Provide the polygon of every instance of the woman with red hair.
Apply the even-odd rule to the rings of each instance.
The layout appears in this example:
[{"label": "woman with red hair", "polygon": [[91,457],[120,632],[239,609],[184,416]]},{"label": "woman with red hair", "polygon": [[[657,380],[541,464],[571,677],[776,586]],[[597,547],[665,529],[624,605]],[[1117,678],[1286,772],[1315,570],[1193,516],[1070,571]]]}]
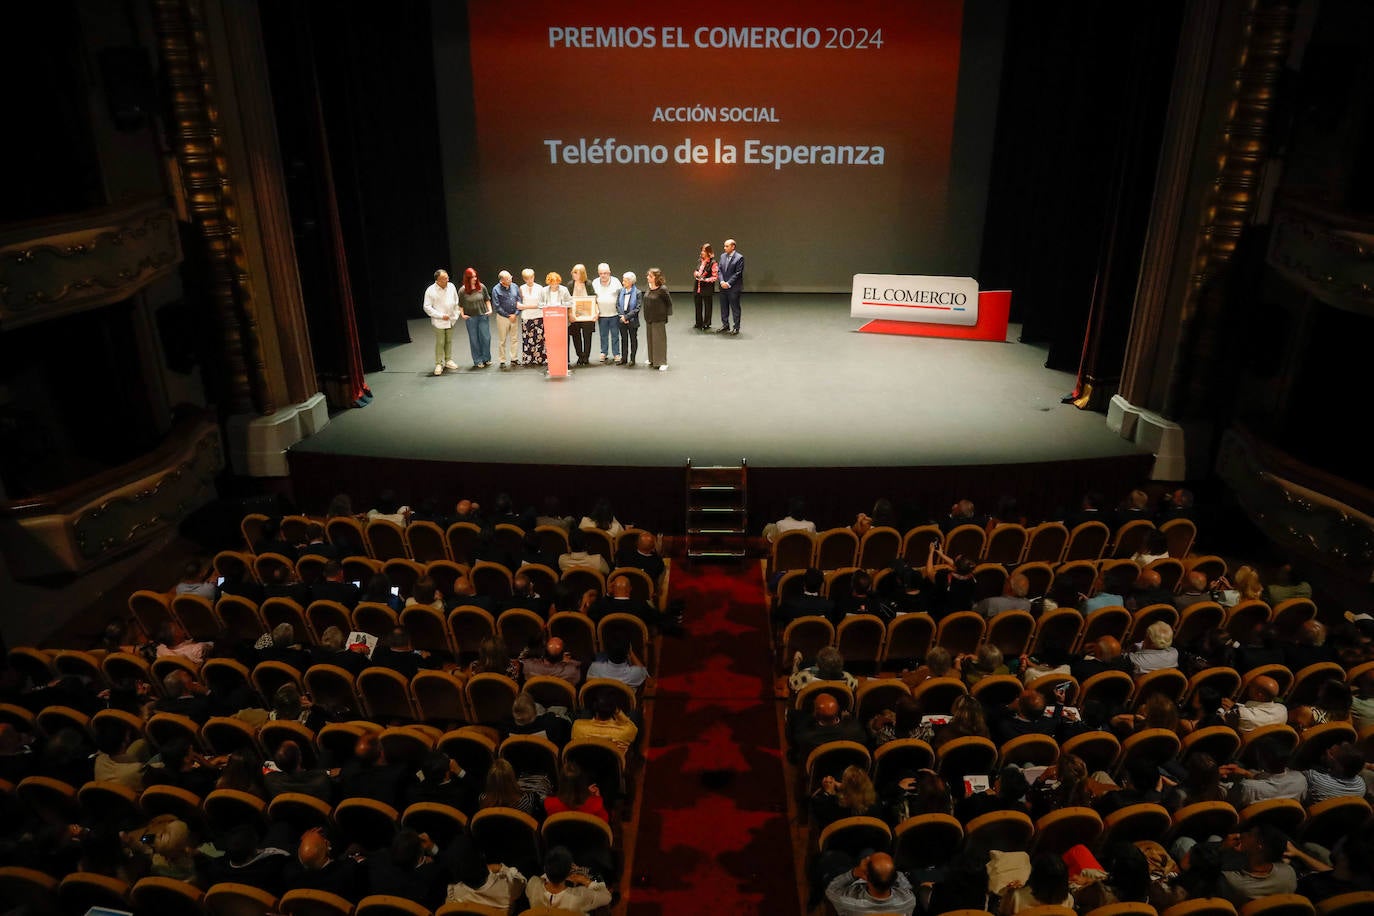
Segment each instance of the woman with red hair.
[{"label": "woman with red hair", "polygon": [[481,283],[475,270],[470,267],[464,271],[462,287],[458,295],[460,311],[468,331],[470,349],[474,368],[484,368],[490,366],[490,316],[492,312],[491,296],[486,287]]}]

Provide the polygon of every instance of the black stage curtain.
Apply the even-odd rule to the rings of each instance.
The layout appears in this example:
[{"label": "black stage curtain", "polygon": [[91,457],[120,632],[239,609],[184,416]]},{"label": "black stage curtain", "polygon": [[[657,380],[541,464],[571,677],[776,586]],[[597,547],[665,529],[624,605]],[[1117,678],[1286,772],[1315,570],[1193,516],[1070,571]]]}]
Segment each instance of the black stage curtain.
[{"label": "black stage curtain", "polygon": [[[1049,343],[1048,368],[1078,371],[1090,330],[1098,377],[1118,375],[1126,341],[1143,237],[1148,220],[1158,152],[1180,27],[1182,4],[1176,1],[1134,8],[1134,18],[1127,20],[1118,4],[1011,4],[979,279],[983,289],[1013,289],[1012,321],[1022,323],[1022,341]],[[1104,314],[1093,315],[1094,302]]]},{"label": "black stage curtain", "polygon": [[[312,318],[312,337],[321,374],[346,368],[331,366],[327,355],[342,351],[341,342],[315,336],[317,313],[325,324],[332,324],[328,302],[311,303],[312,293],[332,288],[325,273],[331,260],[321,255],[328,229],[327,193],[332,193],[345,248],[364,367],[367,372],[383,369],[378,343],[409,342],[407,319],[421,316],[420,300],[436,266],[449,261],[431,46],[430,5],[422,0],[400,0],[373,14],[353,15],[369,8],[311,3],[304,0],[265,0],[260,6],[307,306]],[[317,85],[325,138],[320,137],[309,87]],[[318,191],[324,168],[320,149],[327,147],[332,184]]]}]

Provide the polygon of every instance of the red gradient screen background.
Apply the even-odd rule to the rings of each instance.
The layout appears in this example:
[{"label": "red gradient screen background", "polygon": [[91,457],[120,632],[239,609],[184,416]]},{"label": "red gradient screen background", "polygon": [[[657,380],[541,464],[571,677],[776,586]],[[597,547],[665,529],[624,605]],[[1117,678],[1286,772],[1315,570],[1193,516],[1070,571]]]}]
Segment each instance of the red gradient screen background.
[{"label": "red gradient screen background", "polygon": [[[572,263],[608,261],[616,273],[662,266],[672,289],[686,288],[697,249],[708,240],[720,255],[723,239],[734,236],[747,260],[745,291],[846,291],[853,272],[930,273],[949,262],[941,241],[949,219],[948,200],[964,9],[960,0],[813,2],[727,6],[675,3],[469,0],[468,12],[475,125],[457,131],[458,142],[476,145],[475,186],[464,190],[469,212],[449,215],[457,260],[508,268],[567,273]],[[884,149],[882,165],[750,164],[744,160],[746,140],[780,146],[835,145]],[[686,48],[550,48],[550,28],[651,27],[661,43],[664,29],[680,29]],[[553,164],[545,140],[593,142],[611,137],[621,146],[663,144],[669,153],[664,164]],[[822,47],[812,49],[704,48],[695,46],[696,30],[753,26],[817,30]],[[654,111],[697,107],[771,109],[778,123],[655,122]],[[679,163],[672,153],[686,138],[711,150],[707,163]],[[864,29],[870,37],[869,47],[825,48],[829,40],[857,42]],[[716,142],[736,147],[737,162],[716,162]]]}]

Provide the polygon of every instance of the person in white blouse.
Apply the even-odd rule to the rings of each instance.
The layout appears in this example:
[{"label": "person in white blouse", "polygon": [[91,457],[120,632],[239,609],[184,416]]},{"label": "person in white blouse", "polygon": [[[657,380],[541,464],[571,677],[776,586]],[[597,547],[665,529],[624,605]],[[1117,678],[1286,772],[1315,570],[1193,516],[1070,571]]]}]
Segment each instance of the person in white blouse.
[{"label": "person in white blouse", "polygon": [[521,303],[520,307],[521,329],[521,362],[525,365],[543,365],[546,361],[541,307],[543,298],[544,288],[535,282],[534,269],[526,268],[522,270],[523,284],[519,287]]},{"label": "person in white blouse", "polygon": [[619,320],[617,305],[621,284],[614,279],[609,265],[603,262],[598,265],[598,278],[592,281],[592,290],[597,299],[600,354],[600,362],[604,364],[612,359],[616,365],[621,363]]},{"label": "person in white blouse", "polygon": [[[571,310],[573,303],[572,294],[562,284],[562,276],[554,271],[550,271],[545,277],[545,287],[541,295],[540,302],[541,306],[558,306]],[[544,353],[543,331],[541,326],[540,335],[540,343],[541,361],[547,364],[547,357]]]}]

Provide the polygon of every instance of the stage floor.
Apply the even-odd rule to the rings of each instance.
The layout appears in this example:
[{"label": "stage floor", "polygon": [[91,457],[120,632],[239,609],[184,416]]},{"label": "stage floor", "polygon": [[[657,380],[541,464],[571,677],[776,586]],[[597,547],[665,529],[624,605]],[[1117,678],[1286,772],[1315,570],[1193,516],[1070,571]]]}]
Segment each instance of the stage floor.
[{"label": "stage floor", "polygon": [[471,370],[465,332],[455,331],[454,360],[464,368],[433,377],[433,336],[427,318],[410,321],[411,343],[383,348],[384,370],[366,377],[376,398],[368,407],[338,412],[325,429],[295,447],[295,451],[463,462],[651,467],[747,462],[763,468],[995,465],[1134,455],[1135,447],[1107,429],[1104,416],[1059,403],[1072,387],[1073,375],[1044,368],[1045,348],[1014,342],[1020,328],[1013,325],[1004,344],[857,333],[864,321],[850,318],[847,295],[751,295],[746,293],[739,336],[693,331],[691,296],[675,296],[675,315],[668,327],[668,372],[648,369],[643,328],[637,367],[593,364],[564,379],[549,379],[537,368],[498,369],[496,359],[488,370]]}]

